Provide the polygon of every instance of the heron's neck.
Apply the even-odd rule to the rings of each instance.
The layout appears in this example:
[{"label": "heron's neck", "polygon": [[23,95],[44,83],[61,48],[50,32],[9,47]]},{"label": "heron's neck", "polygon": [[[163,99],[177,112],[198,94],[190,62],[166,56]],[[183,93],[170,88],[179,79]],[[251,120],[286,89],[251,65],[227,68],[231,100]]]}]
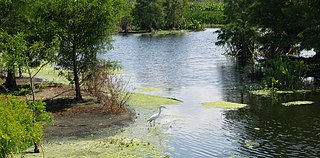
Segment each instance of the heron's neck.
[{"label": "heron's neck", "polygon": [[159,109],[159,115],[161,112],[161,106]]}]

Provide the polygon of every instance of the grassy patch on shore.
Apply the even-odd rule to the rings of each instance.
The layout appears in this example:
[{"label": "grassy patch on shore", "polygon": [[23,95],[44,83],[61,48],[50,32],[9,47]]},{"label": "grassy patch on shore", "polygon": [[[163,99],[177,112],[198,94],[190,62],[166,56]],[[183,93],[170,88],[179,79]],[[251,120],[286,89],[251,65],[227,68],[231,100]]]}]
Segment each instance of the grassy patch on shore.
[{"label": "grassy patch on shore", "polygon": [[[53,66],[51,65],[47,65],[43,67],[35,77],[43,79],[49,82],[60,83],[65,84],[69,84],[69,81],[67,79],[60,76],[59,75],[59,70],[55,70]],[[31,69],[31,74],[34,75],[38,70],[38,68],[34,68],[36,69]],[[22,73],[24,74],[22,75],[27,77],[29,75],[26,73]]]}]

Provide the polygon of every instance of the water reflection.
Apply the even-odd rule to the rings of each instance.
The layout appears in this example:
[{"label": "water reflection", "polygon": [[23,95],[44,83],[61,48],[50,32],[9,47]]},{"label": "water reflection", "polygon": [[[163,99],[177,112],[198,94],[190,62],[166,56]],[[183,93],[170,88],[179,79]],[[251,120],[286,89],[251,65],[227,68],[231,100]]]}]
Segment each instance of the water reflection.
[{"label": "water reflection", "polygon": [[[237,156],[241,157],[248,156],[262,157],[295,156],[314,156],[319,153],[320,135],[319,106],[286,108],[278,104],[271,104],[278,101],[264,98],[252,98],[245,93],[246,85],[251,82],[241,74],[241,70],[233,59],[223,55],[224,49],[214,45],[217,35],[213,33],[216,29],[208,29],[202,32],[191,32],[180,35],[171,35],[153,36],[136,34],[125,36],[115,36],[114,50],[100,57],[119,60],[124,67],[124,77],[130,79],[132,87],[159,87],[164,89],[150,94],[179,98],[185,102],[178,106],[169,106],[163,113],[159,121],[168,127],[167,133],[175,137],[167,141],[167,145],[175,149],[166,151],[172,157],[222,157]],[[248,102],[250,106],[242,109],[230,111],[214,108],[203,108],[201,102],[221,101]],[[283,98],[290,101],[299,98],[295,96]],[[310,94],[314,99],[316,95]]]},{"label": "water reflection", "polygon": [[316,157],[320,150],[319,139],[320,133],[319,122],[320,120],[318,114],[320,111],[320,101],[317,96],[320,94],[309,93],[302,97],[308,100],[312,100],[316,102],[316,104],[311,106],[285,107],[280,104],[281,102],[291,100],[299,100],[298,95],[284,96],[280,97],[279,104],[272,104],[271,100],[264,97],[258,97],[250,98],[249,101],[250,107],[226,112],[225,113],[224,129],[236,133],[237,137],[233,135],[226,135],[232,139],[239,147],[235,153],[243,155],[251,155],[265,157],[278,157],[282,156],[289,157],[308,157],[312,156]]}]

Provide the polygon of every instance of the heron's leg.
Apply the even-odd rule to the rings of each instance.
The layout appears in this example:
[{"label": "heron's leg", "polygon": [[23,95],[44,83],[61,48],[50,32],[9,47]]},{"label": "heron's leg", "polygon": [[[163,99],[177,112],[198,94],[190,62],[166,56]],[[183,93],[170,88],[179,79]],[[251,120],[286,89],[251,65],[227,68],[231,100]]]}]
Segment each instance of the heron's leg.
[{"label": "heron's leg", "polygon": [[150,127],[152,127],[152,123],[151,122],[153,121],[149,121],[150,125]]},{"label": "heron's leg", "polygon": [[155,125],[155,119],[154,121],[154,127]]}]

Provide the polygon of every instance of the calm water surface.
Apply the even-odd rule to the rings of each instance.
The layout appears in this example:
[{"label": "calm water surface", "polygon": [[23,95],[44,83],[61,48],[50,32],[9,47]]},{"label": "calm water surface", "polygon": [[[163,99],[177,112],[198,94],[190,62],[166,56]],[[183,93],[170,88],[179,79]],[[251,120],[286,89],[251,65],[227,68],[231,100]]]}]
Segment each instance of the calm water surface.
[{"label": "calm water surface", "polygon": [[[242,157],[246,156],[253,157],[316,157],[320,152],[320,105],[318,99],[320,95],[312,94],[306,94],[306,99],[317,101],[313,106],[286,108],[280,105],[272,105],[270,99],[249,97],[243,93],[248,80],[240,71],[234,59],[223,56],[224,48],[213,45],[218,35],[213,33],[216,29],[209,29],[201,32],[191,32],[179,35],[162,35],[154,36],[137,34],[129,35],[120,35],[114,36],[114,49],[102,58],[119,60],[124,67],[124,77],[129,79],[131,87],[158,87],[164,90],[150,92],[151,94],[177,98],[184,101],[181,105],[167,106],[159,120],[162,125],[171,126],[165,132],[174,138],[166,142],[168,147],[167,154],[173,157]],[[202,107],[201,102],[229,101],[250,103],[248,107],[237,110],[225,110],[217,108],[208,108]],[[284,98],[289,101],[299,98],[295,96]]]}]

